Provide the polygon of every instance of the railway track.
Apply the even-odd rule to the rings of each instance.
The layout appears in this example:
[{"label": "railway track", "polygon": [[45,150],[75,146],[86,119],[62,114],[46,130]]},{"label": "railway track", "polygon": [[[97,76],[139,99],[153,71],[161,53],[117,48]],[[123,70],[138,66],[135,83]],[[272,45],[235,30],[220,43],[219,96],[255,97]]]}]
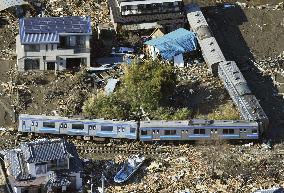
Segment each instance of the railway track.
[{"label": "railway track", "polygon": [[148,156],[152,156],[159,155],[167,153],[174,153],[174,152],[176,148],[167,146],[166,148],[162,147],[138,147],[132,148],[134,147],[116,146],[110,146],[102,144],[103,145],[94,144],[93,146],[87,145],[83,144],[85,145],[76,145],[77,150],[79,154],[87,155],[96,154],[103,155],[101,154],[110,155],[114,155],[119,154],[123,155],[138,154],[142,154]]}]

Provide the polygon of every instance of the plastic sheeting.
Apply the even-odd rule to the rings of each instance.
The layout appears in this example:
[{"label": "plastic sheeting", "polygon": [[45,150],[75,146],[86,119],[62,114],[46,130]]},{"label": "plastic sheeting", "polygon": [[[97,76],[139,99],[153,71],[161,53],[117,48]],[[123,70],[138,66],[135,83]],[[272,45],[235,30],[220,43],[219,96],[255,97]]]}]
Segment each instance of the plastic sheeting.
[{"label": "plastic sheeting", "polygon": [[193,51],[197,49],[197,41],[196,34],[192,32],[182,28],[180,28],[176,30],[161,37],[147,41],[145,44],[148,45],[152,46],[159,50],[159,54],[161,55],[163,59],[171,59],[175,56],[183,53]]},{"label": "plastic sheeting", "polygon": [[1,0],[0,3],[0,11],[2,11],[10,7],[12,7],[18,5],[29,4],[23,0]]}]

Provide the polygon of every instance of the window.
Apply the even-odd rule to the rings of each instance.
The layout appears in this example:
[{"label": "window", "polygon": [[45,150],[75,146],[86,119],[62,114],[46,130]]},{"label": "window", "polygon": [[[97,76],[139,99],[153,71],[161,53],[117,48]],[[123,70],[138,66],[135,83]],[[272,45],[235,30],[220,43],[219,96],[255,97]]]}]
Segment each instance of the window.
[{"label": "window", "polygon": [[46,174],[47,170],[47,165],[44,161],[44,163],[36,163],[35,166],[36,175],[39,175]]},{"label": "window", "polygon": [[32,59],[28,58],[24,60],[24,68],[25,72],[27,70],[39,70],[40,68],[40,59]]},{"label": "window", "polygon": [[46,51],[48,51],[48,44],[46,44]]},{"label": "window", "polygon": [[141,135],[147,135],[147,130],[141,130]]},{"label": "window", "polygon": [[113,130],[113,126],[101,126],[101,131],[107,131],[112,132]]},{"label": "window", "polygon": [[118,132],[124,132],[125,130],[125,128],[121,126],[118,126],[117,128]]},{"label": "window", "polygon": [[84,124],[72,124],[72,129],[76,129],[83,130],[84,128]]},{"label": "window", "polygon": [[25,121],[22,121],[22,125],[25,125]]},{"label": "window", "polygon": [[57,169],[68,169],[68,160],[66,159],[61,159],[57,160]]},{"label": "window", "polygon": [[54,160],[50,161],[47,165],[47,171],[51,171],[63,169],[68,169],[68,159],[60,159],[58,160]]},{"label": "window", "polygon": [[205,134],[205,129],[194,129],[194,134]]},{"label": "window", "polygon": [[223,129],[223,134],[234,134],[234,129]]},{"label": "window", "polygon": [[253,129],[252,132],[252,134],[257,134],[258,133],[257,129]]},{"label": "window", "polygon": [[130,128],[130,133],[135,133],[136,129],[137,128]]},{"label": "window", "polygon": [[55,122],[43,122],[43,127],[48,128],[55,128]]},{"label": "window", "polygon": [[165,130],[164,135],[176,135],[176,130]]},{"label": "window", "polygon": [[39,52],[40,50],[40,45],[38,44],[32,44],[28,45],[24,45],[24,51],[27,52]]},{"label": "window", "polygon": [[54,46],[55,45],[51,44],[51,50],[54,50]]}]

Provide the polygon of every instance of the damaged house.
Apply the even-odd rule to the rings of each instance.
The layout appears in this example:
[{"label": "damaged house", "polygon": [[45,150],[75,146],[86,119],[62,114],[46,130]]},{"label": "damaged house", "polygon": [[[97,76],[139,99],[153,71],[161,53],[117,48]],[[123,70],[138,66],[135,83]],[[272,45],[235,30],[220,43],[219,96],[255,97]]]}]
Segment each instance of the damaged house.
[{"label": "damaged house", "polygon": [[119,27],[124,30],[139,30],[148,29],[163,28],[167,31],[172,31],[180,27],[183,27],[185,23],[185,16],[183,10],[183,5],[182,0],[108,0],[109,4],[111,19],[114,26],[117,31]]},{"label": "damaged house", "polygon": [[17,65],[19,71],[34,70],[63,70],[67,69],[71,70],[75,70],[79,69],[81,65],[89,67],[90,65],[90,37],[92,33],[90,17],[69,16],[67,17],[46,17],[24,18],[19,20],[20,25],[19,34],[16,38]]},{"label": "damaged house", "polygon": [[197,40],[195,33],[194,33],[183,28],[179,28],[179,29],[165,35],[159,36],[161,37],[154,38],[144,43],[146,46],[145,50],[146,54],[152,58],[153,59],[160,57],[165,60],[172,61],[173,61],[174,65],[178,67],[183,67],[185,66],[184,61],[184,54],[188,53],[192,53],[198,49],[198,45]]},{"label": "damaged house", "polygon": [[75,146],[62,139],[54,139],[50,140],[46,139],[41,139],[36,141],[21,143],[19,147],[16,149],[9,150],[4,156],[5,166],[7,173],[9,183],[14,193],[32,193],[55,192],[60,192],[65,191],[74,192],[82,187],[82,180],[80,176],[80,172],[82,168],[82,163],[76,151]]}]

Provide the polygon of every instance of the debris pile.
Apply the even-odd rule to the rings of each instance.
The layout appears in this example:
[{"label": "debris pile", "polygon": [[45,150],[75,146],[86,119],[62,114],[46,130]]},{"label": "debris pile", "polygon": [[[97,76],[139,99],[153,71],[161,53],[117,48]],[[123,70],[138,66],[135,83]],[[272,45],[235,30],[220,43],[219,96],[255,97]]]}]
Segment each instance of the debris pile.
[{"label": "debris pile", "polygon": [[97,2],[93,0],[80,1],[76,0],[58,0],[56,1],[46,1],[46,8],[45,15],[52,16],[71,16],[69,15],[76,16],[90,16],[92,21],[92,24],[95,25],[101,23],[110,23],[108,5],[106,0],[98,1]]},{"label": "debris pile", "polygon": [[[178,151],[173,154],[164,154],[153,160],[141,167],[141,171],[136,174],[131,182],[124,185],[118,185],[110,181],[107,185],[107,191],[112,192],[190,192],[252,192],[259,189],[275,187],[283,185],[284,181],[283,170],[283,160],[277,156],[283,153],[281,150],[284,144],[274,147],[274,150],[270,150],[260,145],[240,146],[234,146],[217,142],[213,145],[197,146],[186,145],[180,146]],[[113,176],[107,176],[109,180]]]}]

